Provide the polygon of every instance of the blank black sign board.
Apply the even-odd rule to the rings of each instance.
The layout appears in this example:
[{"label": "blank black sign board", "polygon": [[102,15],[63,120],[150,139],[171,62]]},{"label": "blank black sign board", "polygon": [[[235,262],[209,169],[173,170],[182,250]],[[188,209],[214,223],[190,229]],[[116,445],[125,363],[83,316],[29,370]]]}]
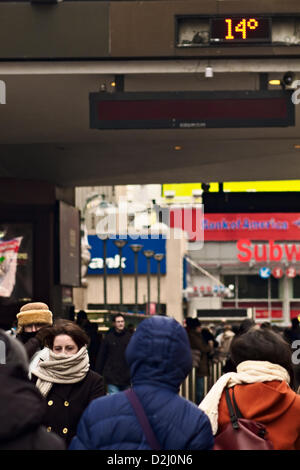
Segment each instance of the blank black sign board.
[{"label": "blank black sign board", "polygon": [[290,90],[232,91],[208,92],[140,92],[90,93],[90,128],[95,129],[170,129],[229,128],[256,127],[283,127],[295,125],[295,111]]}]

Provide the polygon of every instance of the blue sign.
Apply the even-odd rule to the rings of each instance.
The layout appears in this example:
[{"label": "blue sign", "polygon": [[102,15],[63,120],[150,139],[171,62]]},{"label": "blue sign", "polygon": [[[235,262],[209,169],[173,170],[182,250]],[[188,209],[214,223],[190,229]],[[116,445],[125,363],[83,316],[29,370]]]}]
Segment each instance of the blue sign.
[{"label": "blue sign", "polygon": [[[126,239],[127,243],[122,250],[122,266],[123,274],[135,274],[134,253],[130,247],[131,244],[139,244],[144,246],[138,254],[138,274],[147,274],[147,259],[143,253],[144,250],[152,250],[156,253],[166,254],[166,239],[161,235],[155,239],[143,239],[134,237],[134,240],[129,236],[126,238],[122,237],[122,239]],[[104,263],[103,254],[103,240],[96,235],[88,235],[88,242],[91,247],[91,259],[89,264],[87,273],[88,275],[95,274],[103,274],[103,267]],[[120,261],[119,250],[114,243],[114,239],[108,239],[106,242],[106,258],[107,274],[119,274]],[[157,262],[154,258],[150,258],[150,274],[157,274]],[[166,274],[166,255],[163,259],[160,263],[161,274]]]},{"label": "blue sign", "polygon": [[259,269],[259,273],[260,277],[264,278],[265,279],[270,277],[271,273],[271,272],[270,268],[266,267],[263,267]]}]

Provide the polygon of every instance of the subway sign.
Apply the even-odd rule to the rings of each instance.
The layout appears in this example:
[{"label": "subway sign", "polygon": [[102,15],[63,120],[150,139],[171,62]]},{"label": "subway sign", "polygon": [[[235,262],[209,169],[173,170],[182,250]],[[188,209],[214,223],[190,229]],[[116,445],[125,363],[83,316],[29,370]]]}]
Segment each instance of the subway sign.
[{"label": "subway sign", "polygon": [[300,244],[292,243],[281,243],[275,242],[271,240],[265,244],[254,244],[251,240],[247,239],[242,239],[237,242],[237,251],[238,249],[237,257],[240,262],[249,262],[254,259],[257,262],[279,262],[285,260],[292,263],[300,262]]}]

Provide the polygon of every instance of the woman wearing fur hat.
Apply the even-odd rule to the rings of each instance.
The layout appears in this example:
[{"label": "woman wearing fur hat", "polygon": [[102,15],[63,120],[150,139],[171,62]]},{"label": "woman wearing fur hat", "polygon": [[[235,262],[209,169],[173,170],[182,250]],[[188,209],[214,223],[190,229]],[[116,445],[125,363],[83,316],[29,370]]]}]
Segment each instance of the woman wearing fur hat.
[{"label": "woman wearing fur hat", "polygon": [[65,450],[65,444],[63,440],[56,435],[47,433],[46,429],[42,424],[43,416],[46,411],[46,405],[35,386],[28,379],[28,361],[25,349],[21,343],[11,336],[7,335],[3,330],[0,330],[0,404],[0,450]]},{"label": "woman wearing fur hat", "polygon": [[30,361],[29,368],[29,376],[31,379],[31,372],[33,368],[35,368],[40,360],[47,360],[49,353],[48,348],[43,348],[43,333],[41,330],[46,326],[51,326],[53,322],[52,312],[49,309],[47,304],[40,302],[27,303],[22,307],[17,315],[17,333],[16,338],[22,342],[27,353],[28,359]]},{"label": "woman wearing fur hat", "polygon": [[72,321],[58,320],[53,326],[44,330],[44,343],[49,349],[49,360],[40,361],[36,369],[32,370],[33,378],[37,387],[45,398],[47,402],[47,412],[44,422],[49,432],[53,431],[65,439],[68,445],[76,431],[77,425],[82,414],[89,403],[94,399],[104,395],[104,385],[102,376],[90,369],[89,358],[87,349],[88,337],[82,329]]}]

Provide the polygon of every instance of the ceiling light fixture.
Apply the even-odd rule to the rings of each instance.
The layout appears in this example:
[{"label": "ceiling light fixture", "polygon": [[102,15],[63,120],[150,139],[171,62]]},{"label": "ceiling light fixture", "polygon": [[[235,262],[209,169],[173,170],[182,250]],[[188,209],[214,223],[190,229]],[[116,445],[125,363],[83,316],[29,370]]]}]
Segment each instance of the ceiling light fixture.
[{"label": "ceiling light fixture", "polygon": [[281,81],[278,79],[272,79],[271,81],[270,79],[268,83],[271,85],[281,85]]}]

